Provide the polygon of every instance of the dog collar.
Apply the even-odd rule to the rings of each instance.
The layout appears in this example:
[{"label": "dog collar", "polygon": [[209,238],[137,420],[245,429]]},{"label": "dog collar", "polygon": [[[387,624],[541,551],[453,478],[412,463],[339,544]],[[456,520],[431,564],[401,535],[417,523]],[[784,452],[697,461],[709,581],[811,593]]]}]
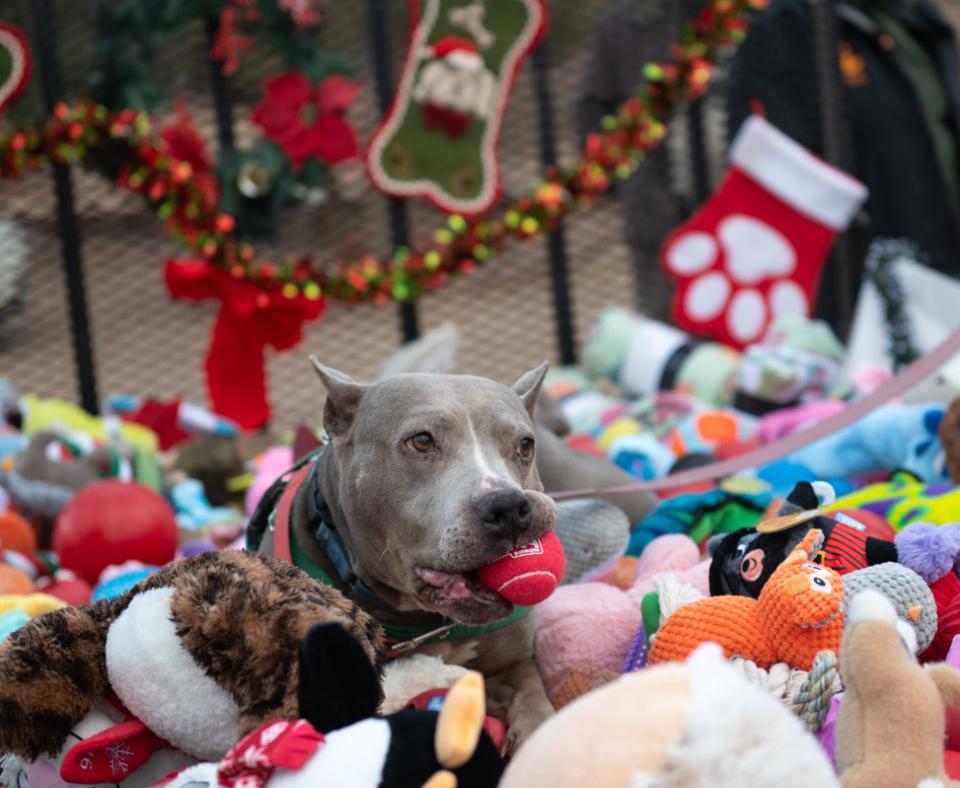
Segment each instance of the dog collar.
[{"label": "dog collar", "polygon": [[[439,614],[398,610],[380,597],[355,574],[342,538],[333,524],[331,514],[321,494],[317,472],[322,448],[304,458],[289,471],[290,476],[269,516],[269,527],[273,534],[274,555],[290,562],[315,579],[343,592],[359,606],[376,618],[386,632],[389,658],[400,656],[426,644],[446,640],[454,641],[474,638],[505,628],[526,616],[532,608],[517,606],[509,617],[482,626],[469,626],[453,622]],[[299,543],[291,524],[291,513],[296,494],[304,484],[309,485],[307,498],[311,524],[315,524],[315,535],[333,573],[312,559]]]}]

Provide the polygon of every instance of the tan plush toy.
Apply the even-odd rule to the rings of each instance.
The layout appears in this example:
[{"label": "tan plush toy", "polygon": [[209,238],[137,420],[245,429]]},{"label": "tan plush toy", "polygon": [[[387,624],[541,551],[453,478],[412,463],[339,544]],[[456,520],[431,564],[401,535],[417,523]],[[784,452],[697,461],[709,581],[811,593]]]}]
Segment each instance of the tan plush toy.
[{"label": "tan plush toy", "polygon": [[960,707],[960,672],[944,664],[921,667],[904,644],[896,611],[892,603],[878,591],[868,590],[857,595],[850,604],[846,629],[841,646],[841,675],[845,692],[838,716],[836,747],[837,765],[844,788],[940,788],[960,785],[947,777],[944,771],[945,707]]},{"label": "tan plush toy", "polygon": [[724,660],[719,646],[711,644],[701,647],[685,661],[652,667],[623,677],[570,703],[536,731],[510,763],[499,788],[602,786],[606,788],[765,788],[838,788],[834,772],[816,741],[785,706],[761,688],[750,683]]}]

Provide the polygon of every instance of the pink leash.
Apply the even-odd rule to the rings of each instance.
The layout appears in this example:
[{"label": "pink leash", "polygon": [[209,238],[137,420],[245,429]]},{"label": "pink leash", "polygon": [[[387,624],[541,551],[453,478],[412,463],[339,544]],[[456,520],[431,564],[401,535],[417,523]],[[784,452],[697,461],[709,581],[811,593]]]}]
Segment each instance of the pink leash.
[{"label": "pink leash", "polygon": [[735,458],[681,472],[667,478],[608,487],[555,492],[549,494],[555,501],[589,497],[671,489],[729,477],[747,470],[764,466],[844,429],[885,403],[902,395],[935,373],[960,350],[960,329],[932,351],[920,358],[882,387],[836,414],[804,430]]}]

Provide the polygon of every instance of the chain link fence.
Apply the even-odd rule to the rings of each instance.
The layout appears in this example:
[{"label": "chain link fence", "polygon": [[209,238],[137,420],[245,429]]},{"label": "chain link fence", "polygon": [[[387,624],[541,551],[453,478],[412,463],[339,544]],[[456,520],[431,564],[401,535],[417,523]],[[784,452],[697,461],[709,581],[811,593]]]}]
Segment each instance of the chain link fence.
[{"label": "chain link fence", "polygon": [[[183,254],[145,205],[93,172],[74,167],[73,180],[92,325],[93,350],[100,397],[120,392],[205,401],[202,364],[215,307],[171,301],[162,282],[163,260]],[[631,252],[625,241],[633,226],[646,222],[656,243],[703,199],[723,172],[727,133],[721,84],[699,109],[679,113],[669,144],[625,186],[565,223],[575,343],[581,348],[598,313],[609,305],[640,305],[651,314],[663,317],[670,291],[655,261],[655,243]],[[0,181],[0,376],[12,378],[23,391],[78,400],[55,198],[49,171]],[[422,332],[449,321],[460,327],[464,341],[459,370],[507,381],[543,359],[559,360],[555,309],[546,239],[535,239],[513,247],[472,274],[422,298],[417,305]],[[550,30],[544,44],[559,162],[575,161],[585,128],[583,98],[596,78],[601,92],[611,83],[636,84],[643,60],[667,56],[685,15],[697,11],[695,0],[550,0]],[[279,425],[315,415],[318,390],[305,356],[310,353],[360,378],[369,376],[402,339],[397,305],[349,307],[330,302],[322,319],[308,326],[300,348],[268,357],[269,389]],[[325,260],[362,253],[386,254],[391,247],[388,201],[371,187],[359,163],[339,167],[332,186],[320,204],[297,203],[282,210],[275,240],[257,242],[263,256],[306,255]],[[172,96],[184,99],[211,150],[217,152],[217,128],[207,26],[199,19],[157,52],[152,65],[156,79]],[[347,115],[362,141],[369,139],[379,119],[368,3],[326,0],[319,45],[347,59],[362,90]],[[529,58],[516,82],[500,141],[504,202],[525,194],[542,170],[535,72]],[[87,94],[96,44],[95,1],[51,0],[65,99]],[[248,118],[263,94],[263,78],[283,71],[279,56],[258,42],[228,82],[236,146],[243,148],[260,134]],[[648,33],[625,31],[620,49],[634,54],[618,62],[609,52],[607,76],[591,74],[597,58],[603,56],[602,26],[615,25],[618,12]],[[388,1],[392,75],[399,73],[409,28],[406,3]],[[444,217],[421,201],[408,204],[412,245],[423,245]],[[3,122],[34,122],[45,114],[37,76]],[[32,34],[36,25],[34,0],[6,0],[0,15]],[[783,86],[809,99],[811,85]],[[679,206],[671,215],[656,210],[667,199]]]}]

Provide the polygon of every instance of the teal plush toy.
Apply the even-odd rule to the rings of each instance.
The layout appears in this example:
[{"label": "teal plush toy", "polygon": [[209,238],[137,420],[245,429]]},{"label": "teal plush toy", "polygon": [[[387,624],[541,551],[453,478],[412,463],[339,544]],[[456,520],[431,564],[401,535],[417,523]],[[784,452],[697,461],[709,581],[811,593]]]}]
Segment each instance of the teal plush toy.
[{"label": "teal plush toy", "polygon": [[941,404],[923,405],[888,405],[880,408],[848,427],[791,455],[788,459],[811,470],[818,478],[861,477],[874,472],[906,470],[928,484],[941,484],[949,481],[945,456],[939,434],[939,429],[945,410]]}]

